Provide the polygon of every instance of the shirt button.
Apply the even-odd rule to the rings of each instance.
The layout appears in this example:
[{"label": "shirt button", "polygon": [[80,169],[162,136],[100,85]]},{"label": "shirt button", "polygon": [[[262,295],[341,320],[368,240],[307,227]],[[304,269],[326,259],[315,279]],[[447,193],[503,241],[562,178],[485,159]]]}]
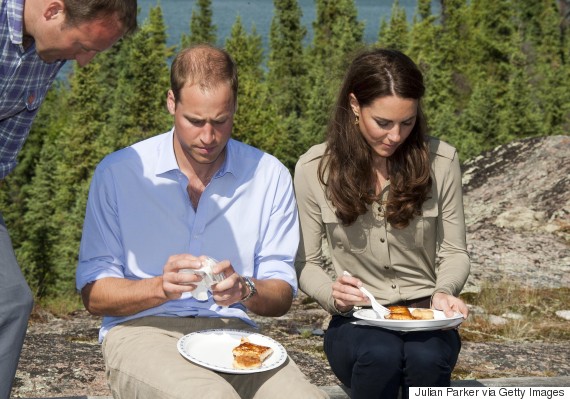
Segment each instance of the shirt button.
[{"label": "shirt button", "polygon": [[393,289],[396,289],[397,286],[394,284],[390,287]]},{"label": "shirt button", "polygon": [[385,241],[384,237],[383,239],[382,237],[380,240],[381,243],[384,243]]},{"label": "shirt button", "polygon": [[27,100],[28,104],[32,104],[34,102],[35,98],[35,94],[31,94],[29,95]]}]

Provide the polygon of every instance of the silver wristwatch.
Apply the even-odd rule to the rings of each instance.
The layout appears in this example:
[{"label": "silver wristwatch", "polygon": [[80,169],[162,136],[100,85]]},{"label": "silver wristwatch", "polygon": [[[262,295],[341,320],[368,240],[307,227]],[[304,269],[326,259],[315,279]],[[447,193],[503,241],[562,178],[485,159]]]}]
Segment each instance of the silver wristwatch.
[{"label": "silver wristwatch", "polygon": [[243,280],[245,284],[248,288],[249,289],[249,293],[244,296],[240,301],[241,302],[245,302],[248,300],[257,293],[257,291],[254,283],[250,277],[244,276],[243,275]]}]

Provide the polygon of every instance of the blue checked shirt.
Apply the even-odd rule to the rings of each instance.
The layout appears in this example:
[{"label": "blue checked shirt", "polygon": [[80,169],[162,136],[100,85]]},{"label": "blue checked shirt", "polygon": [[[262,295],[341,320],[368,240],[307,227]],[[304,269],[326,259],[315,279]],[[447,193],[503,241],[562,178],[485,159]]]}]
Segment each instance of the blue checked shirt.
[{"label": "blue checked shirt", "polygon": [[36,52],[35,43],[25,50],[23,46],[23,14],[24,0],[0,0],[1,4],[0,9],[0,180],[4,179],[16,166],[18,153],[21,149],[29,133],[32,123],[40,105],[45,98],[47,92],[65,61],[60,61],[48,64],[41,60]]}]

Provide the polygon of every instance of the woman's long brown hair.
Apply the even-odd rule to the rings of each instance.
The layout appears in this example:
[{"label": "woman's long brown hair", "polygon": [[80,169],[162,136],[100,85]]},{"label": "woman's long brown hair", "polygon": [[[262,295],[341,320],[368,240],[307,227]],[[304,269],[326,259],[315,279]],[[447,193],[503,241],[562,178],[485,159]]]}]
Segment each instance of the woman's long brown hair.
[{"label": "woman's long brown hair", "polygon": [[427,142],[427,125],[420,103],[425,91],[422,74],[411,59],[399,51],[383,49],[373,49],[361,52],[351,63],[345,75],[327,130],[327,148],[319,166],[319,179],[326,187],[326,195],[336,210],[336,214],[344,225],[350,225],[361,215],[367,212],[367,205],[379,200],[374,190],[376,179],[372,164],[373,151],[360,132],[349,104],[349,95],[353,93],[361,107],[366,107],[378,98],[388,96],[397,96],[401,98],[418,100],[418,106],[416,122],[409,136],[387,160],[390,182],[390,189],[385,209],[386,220],[395,228],[405,228],[415,216],[420,215],[422,205],[429,195],[432,182],[430,174],[429,153]]}]

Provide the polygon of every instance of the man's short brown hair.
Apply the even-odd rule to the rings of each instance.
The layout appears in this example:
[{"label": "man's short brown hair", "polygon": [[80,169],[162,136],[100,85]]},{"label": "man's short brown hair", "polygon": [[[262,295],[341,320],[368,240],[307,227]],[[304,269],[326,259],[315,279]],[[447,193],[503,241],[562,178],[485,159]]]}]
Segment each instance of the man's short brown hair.
[{"label": "man's short brown hair", "polygon": [[95,20],[104,19],[113,15],[117,15],[119,20],[123,26],[125,35],[132,33],[137,30],[137,0],[62,0],[65,5],[66,24],[69,26],[76,26],[86,22],[90,22]]},{"label": "man's short brown hair", "polygon": [[185,85],[197,85],[202,89],[210,89],[216,87],[221,84],[229,84],[233,94],[234,106],[237,106],[237,96],[238,86],[237,67],[233,59],[225,50],[206,44],[199,44],[183,49],[178,53],[173,61],[171,68],[171,87],[176,103],[180,98],[180,92]]}]

